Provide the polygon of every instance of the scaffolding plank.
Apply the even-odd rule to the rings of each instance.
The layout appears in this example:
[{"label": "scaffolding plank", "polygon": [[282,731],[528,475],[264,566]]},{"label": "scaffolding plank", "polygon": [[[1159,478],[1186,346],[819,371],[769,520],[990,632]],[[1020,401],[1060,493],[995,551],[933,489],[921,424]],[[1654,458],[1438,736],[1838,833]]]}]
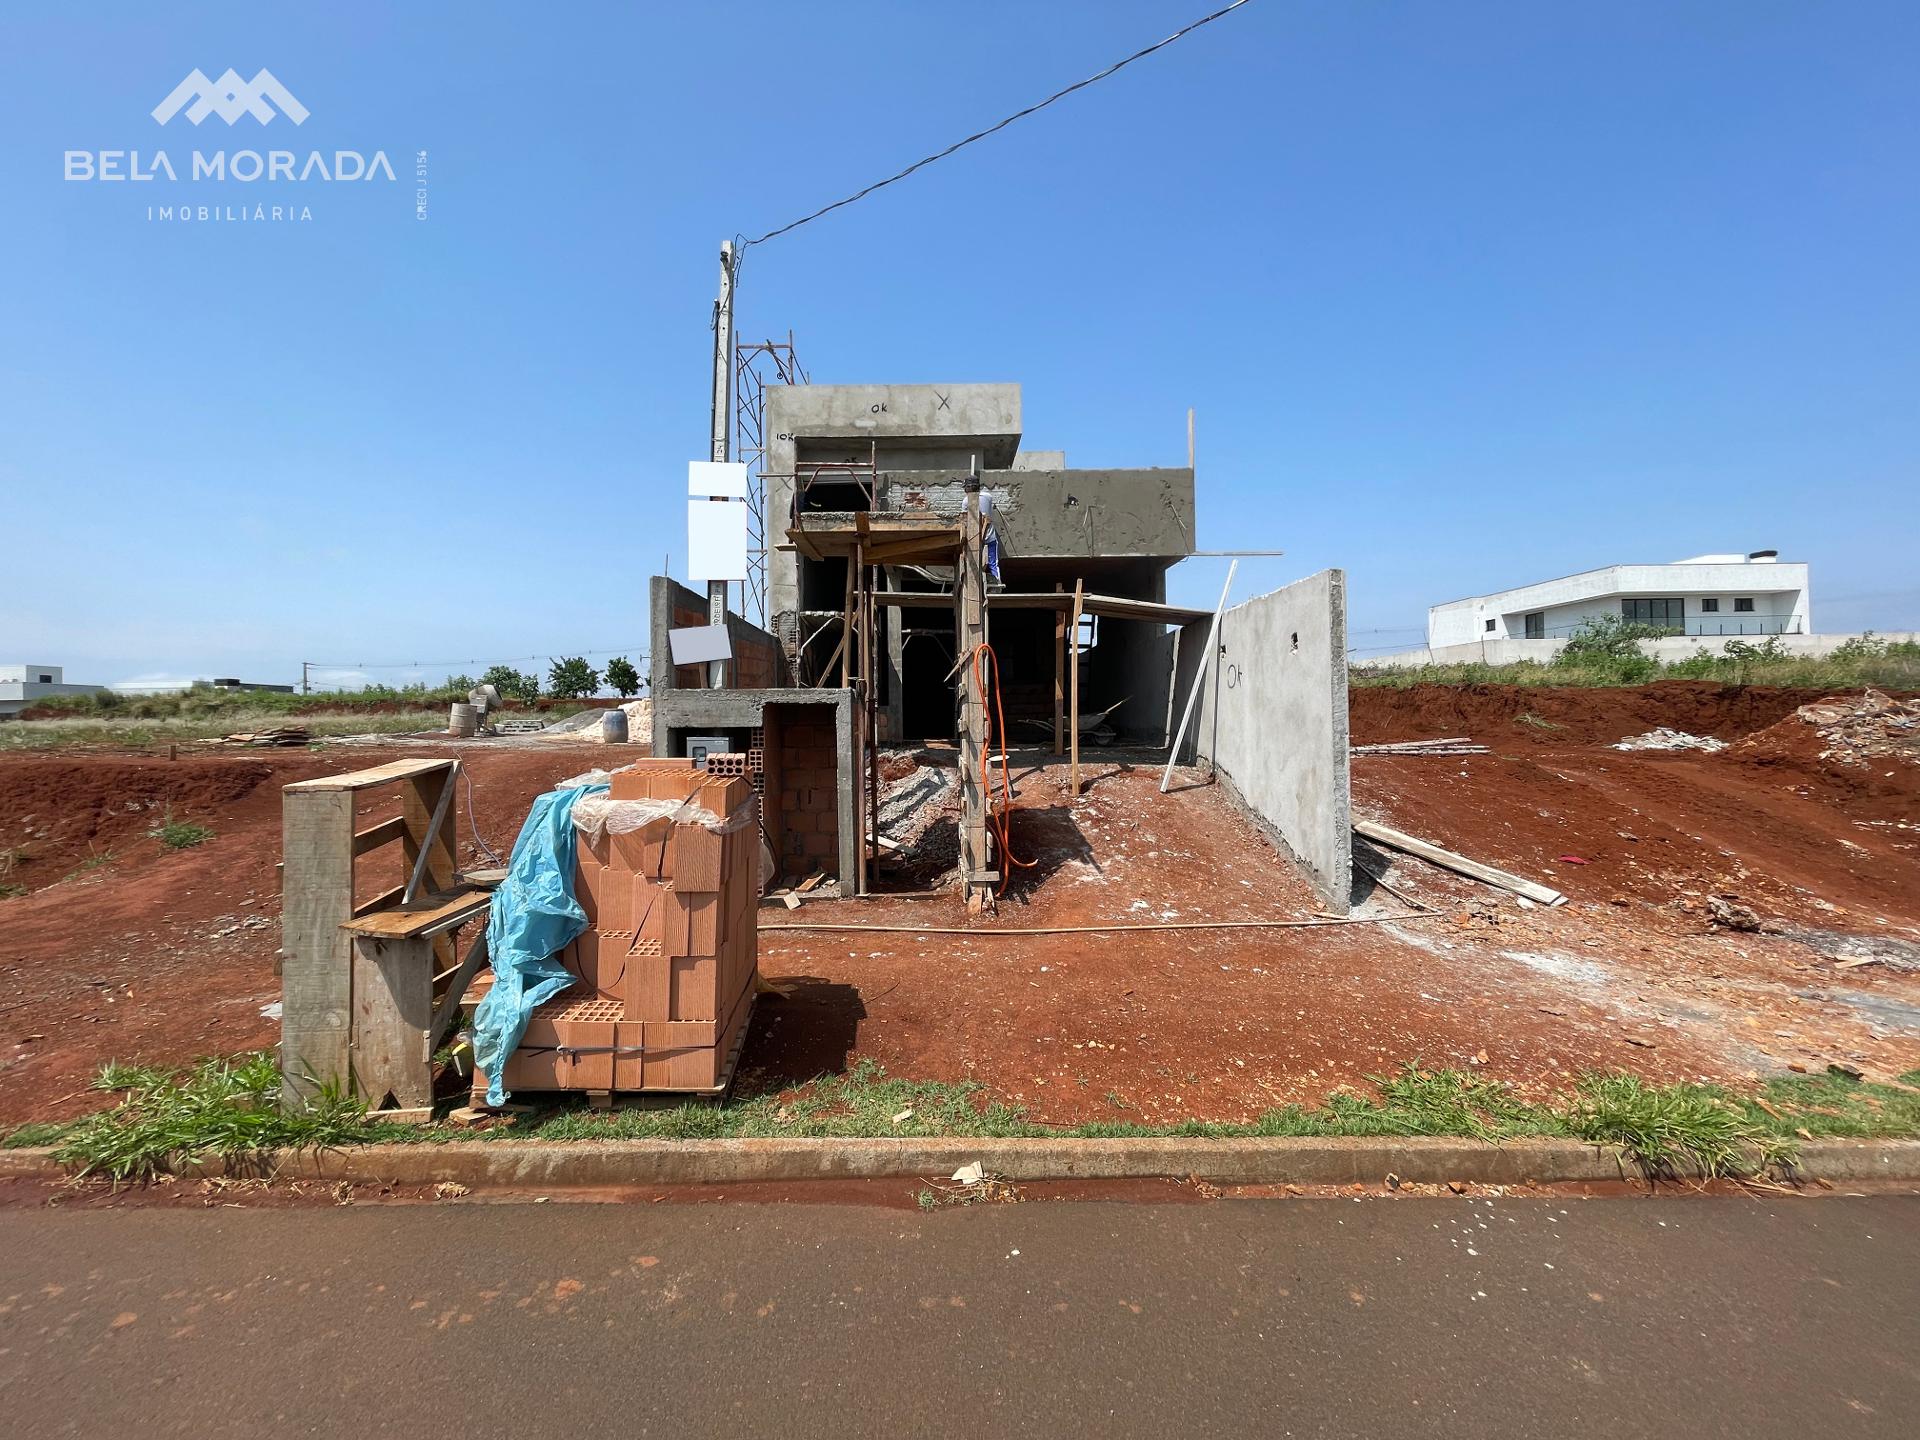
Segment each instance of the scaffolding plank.
[{"label": "scaffolding plank", "polygon": [[[1210,618],[1211,612],[1124,597],[1083,594],[1081,609],[1083,614],[1115,619],[1141,619],[1181,625]],[[986,598],[989,607],[1036,608],[1065,613],[1073,609],[1071,593],[1023,592],[989,592]],[[945,608],[953,604],[953,595],[941,592],[875,591],[872,597],[876,605],[904,608]]]}]

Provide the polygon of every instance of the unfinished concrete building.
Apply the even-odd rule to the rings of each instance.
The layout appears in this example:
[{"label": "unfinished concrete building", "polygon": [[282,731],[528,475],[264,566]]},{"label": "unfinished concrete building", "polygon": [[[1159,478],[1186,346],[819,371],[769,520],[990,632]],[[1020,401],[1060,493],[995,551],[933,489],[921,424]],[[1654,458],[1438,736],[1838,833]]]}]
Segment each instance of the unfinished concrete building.
[{"label": "unfinished concrete building", "polygon": [[[920,516],[957,525],[966,509],[966,481],[975,475],[998,572],[985,580],[996,607],[992,643],[1002,671],[1008,724],[1018,739],[1052,735],[1057,625],[1077,582],[1085,594],[1164,605],[1167,570],[1195,549],[1194,477],[1190,468],[1070,469],[1059,451],[1022,450],[1022,395],[1017,384],[784,386],[769,390],[766,502],[770,533],[795,532],[768,556],[768,613],[794,674],[806,683],[822,679],[846,629],[847,556],[811,539],[837,516]],[[888,549],[875,545],[878,741],[957,739],[952,672],[958,660],[953,564],[887,563]],[[1101,714],[1120,738],[1163,743],[1169,675],[1163,639],[1169,615],[1120,616],[1099,604],[1084,606],[1079,646],[1082,714]]]},{"label": "unfinished concrete building", "polygon": [[[1166,603],[1167,570],[1195,552],[1195,481],[1191,468],[1069,469],[1061,452],[1022,450],[1021,392],[1016,384],[775,386],[766,391],[764,493],[769,631],[728,618],[733,657],[719,688],[696,666],[654,669],[655,753],[677,756],[721,746],[750,756],[763,797],[768,842],[783,875],[819,870],[835,893],[866,893],[880,851],[872,833],[882,745],[952,743],[962,782],[960,885],[978,901],[1001,879],[988,812],[997,802],[985,760],[1002,748],[1043,747],[1073,755],[1076,793],[1080,742],[1170,746],[1177,714],[1214,649],[1233,658],[1209,669],[1183,757],[1204,758],[1311,875],[1331,905],[1348,902],[1343,595],[1338,571],[1260,601],[1259,617],[1232,611],[1216,636],[1213,613]],[[657,578],[653,596],[653,653],[666,657],[672,630],[706,624],[705,600],[685,587]],[[1290,729],[1282,737],[1247,703],[1258,695]]]}]

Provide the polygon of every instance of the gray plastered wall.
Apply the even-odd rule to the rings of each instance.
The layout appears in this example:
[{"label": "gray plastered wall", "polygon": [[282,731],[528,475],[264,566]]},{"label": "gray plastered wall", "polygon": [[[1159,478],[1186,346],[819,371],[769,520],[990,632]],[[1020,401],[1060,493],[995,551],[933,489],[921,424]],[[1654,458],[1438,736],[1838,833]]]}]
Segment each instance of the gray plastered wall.
[{"label": "gray plastered wall", "polygon": [[[1298,863],[1328,907],[1345,914],[1353,891],[1344,571],[1330,569],[1229,609],[1223,617],[1218,645],[1189,734],[1191,752],[1212,763],[1233,794]],[[1206,642],[1208,623],[1196,622],[1182,628],[1179,703],[1184,704]]]}]

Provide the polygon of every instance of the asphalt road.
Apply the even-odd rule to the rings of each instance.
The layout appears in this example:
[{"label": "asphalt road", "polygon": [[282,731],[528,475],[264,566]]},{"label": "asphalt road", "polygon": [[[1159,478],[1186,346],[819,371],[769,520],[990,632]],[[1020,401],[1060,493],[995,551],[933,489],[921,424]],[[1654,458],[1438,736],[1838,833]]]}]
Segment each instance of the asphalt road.
[{"label": "asphalt road", "polygon": [[1920,1426],[1920,1198],[1239,1200],[1206,1204],[1038,1203],[922,1213],[851,1206],[495,1204],[329,1208],[0,1212],[0,1428],[15,1435],[696,1436],[1318,1436],[1779,1435],[1913,1436]]}]

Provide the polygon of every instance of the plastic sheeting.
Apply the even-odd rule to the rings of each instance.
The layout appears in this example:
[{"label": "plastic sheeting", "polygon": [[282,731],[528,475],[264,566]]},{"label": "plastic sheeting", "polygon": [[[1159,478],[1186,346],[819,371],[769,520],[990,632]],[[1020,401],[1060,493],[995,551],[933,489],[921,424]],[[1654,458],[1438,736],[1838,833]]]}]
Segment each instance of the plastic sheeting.
[{"label": "plastic sheeting", "polygon": [[694,799],[662,800],[648,799],[614,800],[605,794],[595,794],[582,801],[573,811],[573,824],[593,844],[598,844],[605,834],[627,834],[663,818],[679,823],[697,824],[716,834],[729,834],[756,823],[757,809],[753,800],[745,803],[723,818]]},{"label": "plastic sheeting", "polygon": [[488,1077],[487,1104],[502,1106],[508,1098],[501,1079],[507,1062],[523,1038],[532,1010],[576,981],[557,955],[588,926],[585,914],[573,896],[576,833],[572,811],[581,800],[606,793],[605,783],[551,791],[536,798],[512,850],[507,875],[493,895],[487,938],[494,983],[476,1009],[473,1029],[476,1064]]}]

